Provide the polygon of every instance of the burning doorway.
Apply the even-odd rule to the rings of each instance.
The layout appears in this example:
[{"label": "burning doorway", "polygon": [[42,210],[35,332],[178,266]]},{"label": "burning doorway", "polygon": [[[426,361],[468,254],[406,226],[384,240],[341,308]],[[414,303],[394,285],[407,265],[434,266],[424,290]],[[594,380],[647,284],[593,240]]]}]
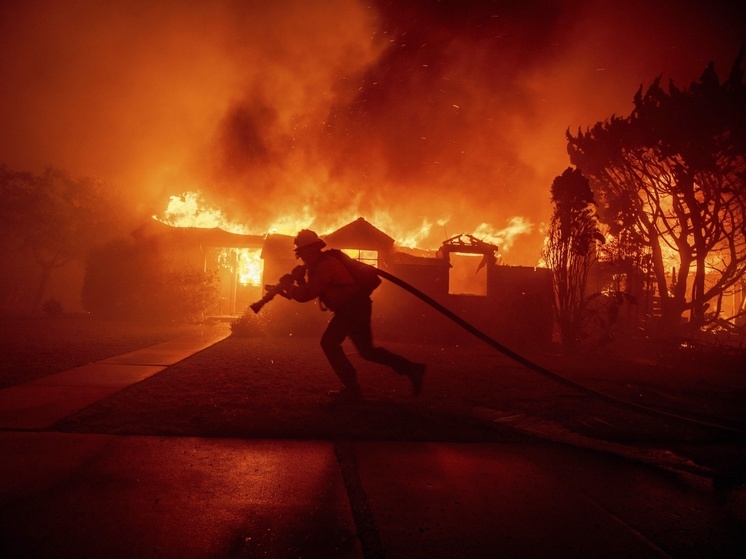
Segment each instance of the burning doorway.
[{"label": "burning doorway", "polygon": [[242,312],[251,302],[262,295],[262,284],[264,263],[260,256],[261,248],[212,247],[207,249],[204,262],[204,272],[217,270],[220,290],[220,307],[217,314],[224,315],[230,315]]}]

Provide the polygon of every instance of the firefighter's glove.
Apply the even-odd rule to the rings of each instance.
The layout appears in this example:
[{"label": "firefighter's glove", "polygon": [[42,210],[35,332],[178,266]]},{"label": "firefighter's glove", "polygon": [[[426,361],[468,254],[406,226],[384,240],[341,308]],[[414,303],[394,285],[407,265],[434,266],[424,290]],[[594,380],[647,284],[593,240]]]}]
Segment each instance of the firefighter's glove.
[{"label": "firefighter's glove", "polygon": [[306,267],[302,265],[299,265],[294,268],[291,273],[292,278],[299,284],[305,283],[305,279]]},{"label": "firefighter's glove", "polygon": [[285,292],[291,288],[295,282],[295,278],[290,274],[284,274],[280,279],[278,284],[281,290]]}]

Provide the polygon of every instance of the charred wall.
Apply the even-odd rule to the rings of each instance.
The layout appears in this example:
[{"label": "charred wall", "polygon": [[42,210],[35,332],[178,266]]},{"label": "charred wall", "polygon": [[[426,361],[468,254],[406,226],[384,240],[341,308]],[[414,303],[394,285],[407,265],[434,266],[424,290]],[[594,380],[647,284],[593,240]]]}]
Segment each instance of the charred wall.
[{"label": "charred wall", "polygon": [[[498,341],[512,347],[529,348],[547,348],[552,341],[553,323],[551,276],[548,269],[526,267],[488,266],[488,296],[464,295],[449,295],[448,290],[448,265],[442,262],[434,265],[393,265],[388,271],[420,290],[472,325]],[[381,327],[377,329],[379,338],[390,337],[408,341],[442,343],[462,343],[479,342],[476,338],[442,314],[411,294],[393,285],[385,283],[373,296],[376,302],[374,319]]]}]

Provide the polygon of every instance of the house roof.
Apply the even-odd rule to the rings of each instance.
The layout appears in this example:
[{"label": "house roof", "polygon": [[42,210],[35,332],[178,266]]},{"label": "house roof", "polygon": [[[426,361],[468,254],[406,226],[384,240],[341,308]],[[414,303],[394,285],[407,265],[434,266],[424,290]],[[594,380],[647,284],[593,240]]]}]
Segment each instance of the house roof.
[{"label": "house roof", "polygon": [[206,229],[188,228],[194,230],[196,236],[204,246],[217,247],[246,248],[262,248],[265,238],[261,235],[248,235],[232,233],[216,227],[217,228]]},{"label": "house roof", "polygon": [[293,238],[295,237],[278,234],[269,234],[264,241],[263,247],[260,256],[263,259],[293,259],[295,258]]},{"label": "house roof", "polygon": [[324,239],[327,244],[332,247],[342,249],[352,249],[373,250],[387,252],[391,251],[395,240],[383,232],[372,225],[360,216],[358,219],[325,236]]},{"label": "house roof", "polygon": [[452,252],[490,255],[494,255],[498,250],[498,246],[481,240],[469,234],[459,234],[443,242],[440,250],[445,253]]},{"label": "house roof", "polygon": [[264,235],[247,235],[232,233],[219,228],[175,227],[154,219],[150,219],[131,234],[136,238],[141,239],[157,237],[175,244],[192,245],[199,245],[207,247],[254,248],[261,248],[264,243]]}]

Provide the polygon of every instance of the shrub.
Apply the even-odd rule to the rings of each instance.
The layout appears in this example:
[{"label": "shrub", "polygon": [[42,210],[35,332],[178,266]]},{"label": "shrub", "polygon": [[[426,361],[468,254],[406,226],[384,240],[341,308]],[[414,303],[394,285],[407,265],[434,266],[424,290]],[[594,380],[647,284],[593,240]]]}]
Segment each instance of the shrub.
[{"label": "shrub", "polygon": [[251,309],[247,308],[245,312],[238,318],[231,322],[230,327],[233,336],[240,337],[248,337],[265,334],[267,323],[271,314],[265,309],[261,315],[254,313]]},{"label": "shrub", "polygon": [[219,303],[218,274],[205,272],[182,258],[162,250],[156,240],[134,242],[130,239],[119,239],[91,252],[88,259],[82,294],[83,307],[93,314],[109,318],[163,321],[200,321]]}]

